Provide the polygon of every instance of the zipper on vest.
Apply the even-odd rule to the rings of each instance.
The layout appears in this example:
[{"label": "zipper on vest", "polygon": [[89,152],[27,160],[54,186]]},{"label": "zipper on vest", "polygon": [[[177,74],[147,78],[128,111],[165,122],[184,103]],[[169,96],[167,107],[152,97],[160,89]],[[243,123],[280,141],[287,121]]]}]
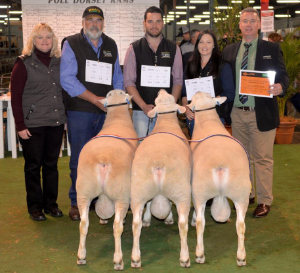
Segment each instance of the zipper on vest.
[{"label": "zipper on vest", "polygon": [[30,115],[33,113],[35,106],[35,104],[32,104],[30,109],[26,117],[26,120],[29,120]]},{"label": "zipper on vest", "polygon": [[157,55],[155,55],[154,65],[157,66]]}]

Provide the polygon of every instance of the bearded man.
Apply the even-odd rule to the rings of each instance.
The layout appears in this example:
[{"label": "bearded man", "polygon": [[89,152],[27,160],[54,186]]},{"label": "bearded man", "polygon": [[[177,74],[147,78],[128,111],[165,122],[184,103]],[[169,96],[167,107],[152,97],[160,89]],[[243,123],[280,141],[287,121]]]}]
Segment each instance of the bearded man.
[{"label": "bearded man", "polygon": [[103,126],[106,114],[106,110],[99,101],[105,97],[108,92],[114,89],[123,89],[123,77],[119,62],[118,50],[115,41],[103,33],[104,17],[103,12],[98,6],[92,6],[85,9],[82,18],[82,24],[83,28],[80,33],[67,37],[63,45],[61,60],[60,74],[61,84],[65,91],[65,96],[64,100],[67,113],[67,119],[68,135],[71,148],[70,168],[71,172],[70,175],[72,183],[70,188],[69,195],[71,202],[71,208],[69,215],[72,220],[80,220],[80,216],[77,205],[76,181],[77,177],[77,169],[79,153],[85,144],[93,137],[97,135]]},{"label": "bearded man", "polygon": [[126,53],[124,64],[124,86],[127,92],[133,96],[133,121],[135,129],[139,137],[144,137],[152,131],[155,125],[156,119],[155,117],[151,123],[148,117],[147,113],[154,108],[154,101],[157,96],[158,92],[161,88],[165,89],[168,93],[173,95],[176,102],[181,94],[183,74],[181,53],[179,47],[174,43],[164,38],[162,31],[164,25],[162,12],[159,8],[152,6],[146,10],[143,21],[145,32],[145,36],[131,44]]}]

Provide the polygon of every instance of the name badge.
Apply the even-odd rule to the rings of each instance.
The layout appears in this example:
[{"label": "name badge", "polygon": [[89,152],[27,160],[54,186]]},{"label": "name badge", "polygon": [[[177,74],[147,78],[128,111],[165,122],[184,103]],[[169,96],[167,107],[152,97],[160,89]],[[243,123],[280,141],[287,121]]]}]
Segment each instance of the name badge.
[{"label": "name badge", "polygon": [[90,60],[86,60],[85,79],[87,82],[98,83],[98,84],[111,85],[112,81],[112,64]]},{"label": "name badge", "polygon": [[142,65],[141,70],[141,86],[150,87],[169,88],[170,86],[171,69],[170,67],[156,66],[152,66]]},{"label": "name badge", "polygon": [[103,53],[104,57],[112,57],[112,55],[111,51],[103,50]]},{"label": "name badge", "polygon": [[170,52],[161,52],[161,58],[170,58]]}]

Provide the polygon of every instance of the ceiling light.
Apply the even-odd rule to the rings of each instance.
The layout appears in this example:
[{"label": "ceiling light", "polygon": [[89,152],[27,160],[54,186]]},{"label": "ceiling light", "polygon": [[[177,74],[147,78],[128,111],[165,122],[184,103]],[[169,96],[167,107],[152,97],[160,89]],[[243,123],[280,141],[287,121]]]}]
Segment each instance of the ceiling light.
[{"label": "ceiling light", "polygon": [[194,17],[195,17],[198,18],[196,17],[201,18],[210,18],[210,15],[194,15]]},{"label": "ceiling light", "polygon": [[[253,6],[253,8],[257,10],[262,8],[260,7],[262,6]],[[274,9],[274,7],[272,6],[267,7],[270,9]]]},{"label": "ceiling light", "polygon": [[300,0],[277,0],[277,3],[300,3]]},{"label": "ceiling light", "polygon": [[214,9],[232,9],[232,7],[224,6],[218,6]]},{"label": "ceiling light", "polygon": [[0,15],[0,18],[6,18],[8,16],[6,15]]},{"label": "ceiling light", "polygon": [[5,21],[4,20],[0,20],[0,23],[4,23]]},{"label": "ceiling light", "polygon": [[210,23],[210,21],[203,21],[205,22],[200,22],[197,24],[202,25],[209,25]]},{"label": "ceiling light", "polygon": [[5,17],[6,22],[7,20],[14,21],[19,21],[21,19],[17,18],[8,18],[10,19],[6,18]]},{"label": "ceiling light", "polygon": [[[187,6],[176,6],[176,9],[187,9]],[[190,6],[189,9],[196,9],[196,6]]]},{"label": "ceiling light", "polygon": [[0,4],[0,9],[4,9],[11,8],[11,6],[1,5]]},{"label": "ceiling light", "polygon": [[291,17],[291,15],[283,14],[279,14],[275,15],[275,17],[280,18],[286,18]]},{"label": "ceiling light", "polygon": [[[202,4],[201,3],[205,4],[209,2],[208,0],[190,0],[190,3],[194,4],[198,3]],[[187,3],[187,1],[184,1],[184,3]]]},{"label": "ceiling light", "polygon": [[173,13],[177,14],[184,15],[187,13],[184,11],[175,11],[177,12],[170,11],[169,14],[175,14]]},{"label": "ceiling light", "polygon": [[22,14],[22,11],[9,11],[9,14]]}]

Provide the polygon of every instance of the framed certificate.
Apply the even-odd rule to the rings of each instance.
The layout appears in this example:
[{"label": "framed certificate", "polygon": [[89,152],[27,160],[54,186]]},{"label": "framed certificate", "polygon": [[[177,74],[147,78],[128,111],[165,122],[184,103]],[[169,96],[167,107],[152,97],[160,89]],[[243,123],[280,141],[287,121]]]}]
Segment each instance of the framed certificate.
[{"label": "framed certificate", "polygon": [[272,98],[274,94],[270,94],[268,91],[270,85],[274,84],[276,72],[274,71],[266,71],[244,70],[240,70],[240,85],[239,94],[246,95],[256,96],[261,97],[267,97]]}]

